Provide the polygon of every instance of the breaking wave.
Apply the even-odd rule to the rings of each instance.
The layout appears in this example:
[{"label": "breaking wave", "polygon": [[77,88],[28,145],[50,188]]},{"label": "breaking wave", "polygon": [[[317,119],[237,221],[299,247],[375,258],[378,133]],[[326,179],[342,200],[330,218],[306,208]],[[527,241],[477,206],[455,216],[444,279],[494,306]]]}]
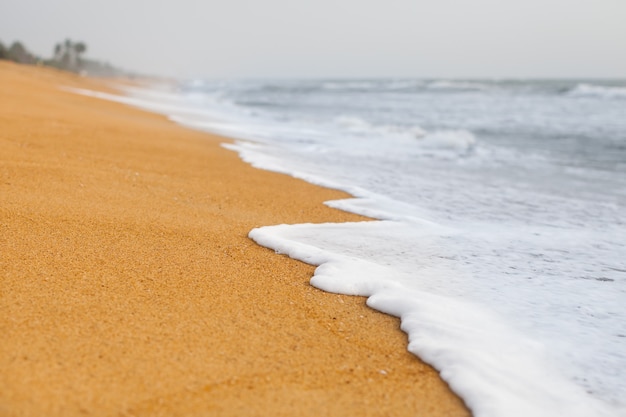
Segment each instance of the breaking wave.
[{"label": "breaking wave", "polygon": [[603,86],[584,83],[580,83],[566,93],[573,97],[590,97],[612,99],[626,99],[626,87],[608,86]]},{"label": "breaking wave", "polygon": [[416,148],[431,151],[453,151],[459,154],[465,154],[471,151],[475,146],[477,141],[475,135],[470,131],[461,129],[457,130],[442,130],[428,131],[417,125],[404,126],[398,125],[374,125],[358,117],[350,116],[339,116],[334,121],[337,126],[344,131],[357,135],[372,135],[410,139],[415,139]]}]

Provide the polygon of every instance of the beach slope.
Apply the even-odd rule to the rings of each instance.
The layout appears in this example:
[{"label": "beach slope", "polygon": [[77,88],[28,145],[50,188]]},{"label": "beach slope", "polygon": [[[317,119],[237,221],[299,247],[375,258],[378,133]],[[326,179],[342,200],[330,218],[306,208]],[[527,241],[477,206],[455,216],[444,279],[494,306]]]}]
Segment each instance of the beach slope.
[{"label": "beach slope", "polygon": [[323,206],[322,201],[347,197],[341,192],[320,188],[290,177],[254,169],[220,146],[226,139],[182,128],[162,117],[115,103],[77,95],[58,88],[64,86],[113,91],[103,83],[54,70],[0,63],[0,416],[75,416],[79,415],[186,416],[465,416],[470,414],[433,369],[406,351],[406,336],[400,331],[398,319],[368,309],[363,298],[323,293],[308,284],[314,268],[256,245],[246,236],[253,227],[286,223],[360,221],[366,219]]}]

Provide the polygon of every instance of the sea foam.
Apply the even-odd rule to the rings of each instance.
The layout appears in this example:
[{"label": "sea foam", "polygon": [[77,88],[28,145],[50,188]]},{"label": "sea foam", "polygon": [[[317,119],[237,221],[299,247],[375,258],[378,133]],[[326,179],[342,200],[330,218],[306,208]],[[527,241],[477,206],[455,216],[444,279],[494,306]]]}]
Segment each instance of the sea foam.
[{"label": "sea foam", "polygon": [[334,120],[335,124],[343,130],[352,134],[361,135],[379,135],[388,139],[393,138],[401,138],[414,139],[415,149],[422,149],[426,151],[449,151],[459,154],[464,154],[470,152],[477,145],[477,140],[474,134],[467,130],[442,130],[428,131],[417,125],[409,125],[409,126],[385,124],[386,125],[374,125],[358,117],[345,116],[339,116]]},{"label": "sea foam", "polygon": [[626,99],[626,87],[605,86],[582,83],[575,86],[575,87],[568,91],[568,94],[573,97],[593,97],[609,99]]},{"label": "sea foam", "polygon": [[[410,283],[418,279],[435,285],[453,275],[462,275],[463,271],[445,268],[427,257],[438,255],[437,241],[442,233],[455,233],[429,223],[409,226],[405,223],[390,221],[376,222],[312,225],[284,225],[259,228],[250,232],[250,237],[261,245],[309,264],[319,265],[310,284],[326,291],[368,297],[367,306],[401,318],[402,328],[409,336],[409,350],[439,370],[443,379],[463,398],[476,416],[485,417],[509,416],[514,417],[567,415],[584,417],[612,415],[610,410],[579,387],[559,374],[546,354],[547,347],[514,330],[511,323],[504,322],[487,309],[462,300],[413,289]],[[402,259],[394,259],[393,266],[385,267],[390,258],[362,248],[378,248],[385,245],[405,245],[401,252],[408,256],[418,253],[425,258],[411,263],[411,272],[398,269]],[[411,250],[416,235],[423,247]],[[355,252],[349,249],[354,241],[361,242]],[[381,246],[381,235],[385,240]]]}]

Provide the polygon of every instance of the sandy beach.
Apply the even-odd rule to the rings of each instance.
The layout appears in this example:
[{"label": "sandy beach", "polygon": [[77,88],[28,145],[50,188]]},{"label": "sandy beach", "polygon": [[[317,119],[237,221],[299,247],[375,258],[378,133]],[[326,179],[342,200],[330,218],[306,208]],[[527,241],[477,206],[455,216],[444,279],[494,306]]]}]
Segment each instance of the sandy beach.
[{"label": "sandy beach", "polygon": [[162,116],[61,90],[60,85],[114,92],[107,83],[53,70],[0,62],[0,397],[0,416],[231,416],[469,416],[469,412],[432,368],[406,351],[406,335],[399,330],[399,320],[366,308],[363,298],[324,293],[308,285],[314,268],[256,245],[246,236],[253,227],[286,223],[362,221],[367,219],[323,206],[322,201],[347,197],[344,193],[317,187],[291,177],[254,169],[220,146],[226,139],[179,127]]}]

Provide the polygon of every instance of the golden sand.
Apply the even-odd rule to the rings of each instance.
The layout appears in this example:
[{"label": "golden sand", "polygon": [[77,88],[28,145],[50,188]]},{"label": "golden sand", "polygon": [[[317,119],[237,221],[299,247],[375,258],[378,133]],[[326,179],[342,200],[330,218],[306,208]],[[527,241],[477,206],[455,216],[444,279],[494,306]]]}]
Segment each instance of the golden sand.
[{"label": "golden sand", "polygon": [[106,90],[104,83],[52,70],[0,62],[0,416],[468,416],[468,411],[433,369],[406,352],[406,337],[399,329],[399,320],[366,308],[363,298],[324,293],[308,285],[314,267],[277,255],[246,238],[252,227],[282,223],[359,221],[361,217],[324,207],[323,201],[346,197],[343,193],[313,186],[290,177],[254,169],[218,145],[227,139],[185,129],[162,117],[119,104],[73,94],[57,88],[67,86]]}]

